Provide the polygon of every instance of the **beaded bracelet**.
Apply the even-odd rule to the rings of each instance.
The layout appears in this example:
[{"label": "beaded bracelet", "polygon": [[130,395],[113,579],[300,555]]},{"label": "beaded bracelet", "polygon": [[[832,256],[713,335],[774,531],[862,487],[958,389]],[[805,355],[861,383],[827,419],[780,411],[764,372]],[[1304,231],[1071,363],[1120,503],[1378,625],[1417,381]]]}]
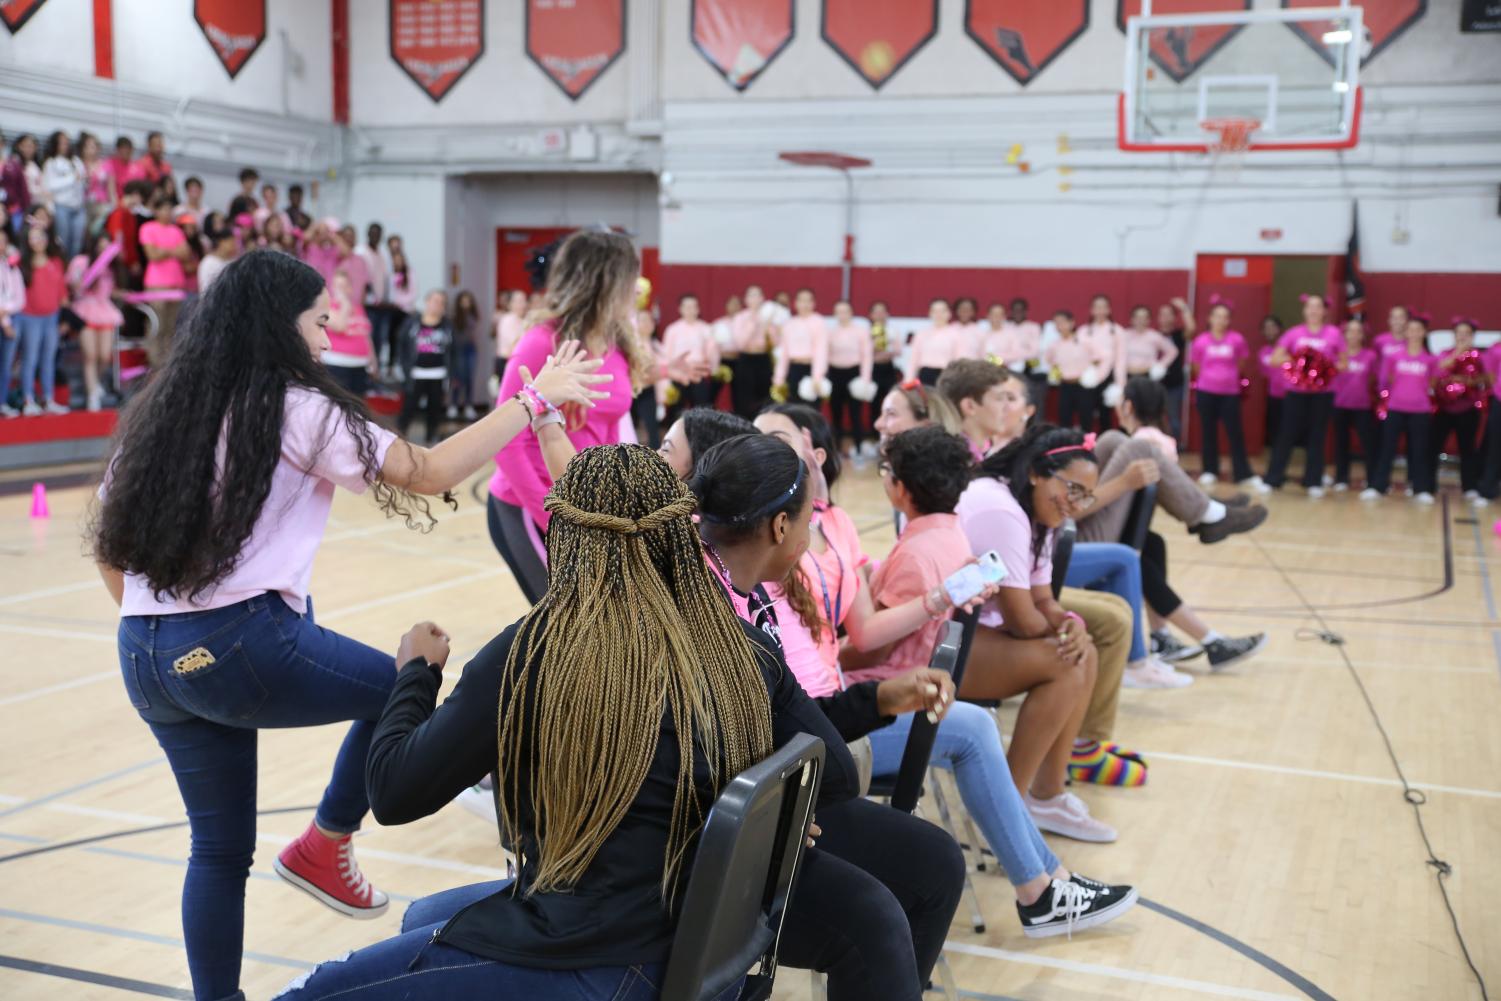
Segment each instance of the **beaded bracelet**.
[{"label": "beaded bracelet", "polygon": [[519,405],[526,412],[529,421],[534,421],[536,417],[532,402],[525,393],[524,391],[518,391],[511,399]]},{"label": "beaded bracelet", "polygon": [[531,410],[534,415],[544,412],[554,412],[559,409],[537,390],[534,384],[528,383],[523,386],[520,392],[526,395],[532,405]]}]

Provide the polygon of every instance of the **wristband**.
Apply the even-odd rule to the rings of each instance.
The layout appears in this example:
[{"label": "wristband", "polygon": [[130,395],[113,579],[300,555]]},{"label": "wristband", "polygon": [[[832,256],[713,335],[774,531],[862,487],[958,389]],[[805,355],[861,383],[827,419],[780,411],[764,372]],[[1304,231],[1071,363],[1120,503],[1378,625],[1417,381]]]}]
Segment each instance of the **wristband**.
[{"label": "wristband", "polygon": [[513,402],[517,402],[526,413],[530,422],[536,419],[536,414],[531,401],[523,390],[518,392],[511,398]]},{"label": "wristband", "polygon": [[1066,610],[1063,617],[1065,621],[1071,620],[1075,622],[1082,628],[1087,629],[1085,622],[1082,617],[1078,613]]},{"label": "wristband", "polygon": [[534,433],[540,432],[543,427],[554,424],[562,426],[566,423],[561,412],[556,410],[551,410],[543,413],[533,418],[531,422],[531,427]]},{"label": "wristband", "polygon": [[530,409],[534,417],[544,412],[555,412],[559,409],[554,405],[542,394],[538,391],[533,383],[528,383],[523,386],[520,392],[528,398],[532,405]]},{"label": "wristband", "polygon": [[[935,588],[931,591],[925,593],[922,597],[922,608],[930,619],[939,619],[946,615],[950,608],[943,606],[943,593],[941,588]],[[936,609],[929,604],[932,598],[938,606]]]}]

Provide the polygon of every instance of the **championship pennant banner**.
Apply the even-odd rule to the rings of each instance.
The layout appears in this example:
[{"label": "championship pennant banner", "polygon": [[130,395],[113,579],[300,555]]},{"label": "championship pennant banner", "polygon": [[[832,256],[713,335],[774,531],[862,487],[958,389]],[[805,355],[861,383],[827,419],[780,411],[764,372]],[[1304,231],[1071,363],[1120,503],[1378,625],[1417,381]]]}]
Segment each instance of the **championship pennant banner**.
[{"label": "championship pennant banner", "polygon": [[1012,0],[967,0],[965,12],[965,32],[1011,76],[1024,87],[1029,83],[1088,28],[1088,0],[1051,0],[1045,3],[1017,3]]},{"label": "championship pennant banner", "polygon": [[265,39],[267,31],[266,0],[194,0],[194,18],[230,78],[234,79]]},{"label": "championship pennant banner", "polygon": [[821,30],[824,41],[873,88],[878,89],[937,33],[938,0],[824,0]]},{"label": "championship pennant banner", "polygon": [[692,0],[690,33],[694,46],[731,86],[743,91],[760,75],[790,42],[794,35],[793,0]]},{"label": "championship pennant banner", "polygon": [[46,0],[0,0],[0,18],[12,34],[18,32],[32,15],[43,6]]},{"label": "championship pennant banner", "polygon": [[435,103],[441,101],[465,73],[477,62],[484,52],[484,0],[390,0],[389,23],[391,57],[402,69]]},{"label": "championship pennant banner", "polygon": [[[1177,82],[1181,82],[1196,71],[1216,52],[1242,29],[1242,25],[1202,25],[1154,31],[1149,50],[1152,63]],[[1153,0],[1152,9],[1153,15],[1230,12],[1250,10],[1252,5],[1251,0]],[[1124,33],[1129,18],[1141,15],[1142,0],[1119,0],[1117,7],[1117,25]]]},{"label": "championship pennant banner", "polygon": [[571,100],[578,100],[592,84],[625,50],[625,0],[526,0],[526,54]]}]

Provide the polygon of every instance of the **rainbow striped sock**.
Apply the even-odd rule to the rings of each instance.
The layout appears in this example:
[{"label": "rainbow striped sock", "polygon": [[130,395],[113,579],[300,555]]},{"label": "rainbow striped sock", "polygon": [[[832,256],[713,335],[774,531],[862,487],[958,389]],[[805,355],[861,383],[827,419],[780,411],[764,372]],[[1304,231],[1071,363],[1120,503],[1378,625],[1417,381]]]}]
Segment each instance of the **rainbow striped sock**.
[{"label": "rainbow striped sock", "polygon": [[1143,762],[1115,753],[1097,741],[1080,741],[1075,744],[1068,767],[1069,776],[1073,781],[1111,786],[1133,788],[1145,785],[1147,778],[1147,767]]}]

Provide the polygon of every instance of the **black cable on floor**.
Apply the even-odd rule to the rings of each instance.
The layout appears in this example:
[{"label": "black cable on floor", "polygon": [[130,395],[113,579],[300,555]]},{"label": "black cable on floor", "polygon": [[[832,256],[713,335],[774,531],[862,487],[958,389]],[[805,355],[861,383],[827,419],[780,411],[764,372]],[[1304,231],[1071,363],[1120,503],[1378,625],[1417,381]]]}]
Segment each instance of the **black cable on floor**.
[{"label": "black cable on floor", "polygon": [[1435,870],[1435,878],[1463,956],[1479,987],[1483,1001],[1490,1001],[1486,983],[1471,955],[1447,890],[1446,879],[1452,872],[1452,865],[1436,855],[1424,823],[1421,808],[1427,801],[1424,793],[1409,783],[1380,715],[1346,649],[1344,637],[1332,630],[1316,606],[1311,603],[1294,581],[1252,534],[1246,537],[1279,575],[1318,624],[1318,629],[1299,629],[1295,635],[1299,640],[1316,639],[1336,649],[1366,705],[1402,786],[1404,801],[1410,805],[1427,854],[1426,864]]}]

